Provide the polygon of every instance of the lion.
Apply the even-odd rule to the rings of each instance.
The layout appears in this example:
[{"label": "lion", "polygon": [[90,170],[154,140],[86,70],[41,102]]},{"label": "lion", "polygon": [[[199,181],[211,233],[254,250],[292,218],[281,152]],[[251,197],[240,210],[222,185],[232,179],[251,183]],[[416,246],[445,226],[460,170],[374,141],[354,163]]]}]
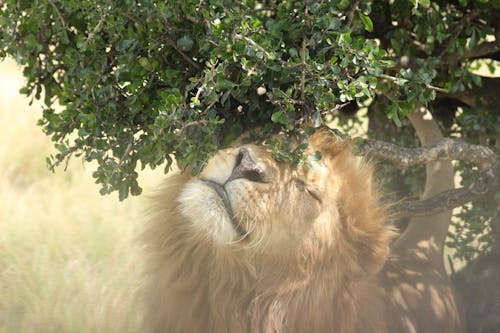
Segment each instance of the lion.
[{"label": "lion", "polygon": [[[147,332],[262,333],[342,332],[346,333],[367,332],[461,332],[460,312],[446,274],[428,264],[422,256],[393,250],[395,230],[389,223],[388,209],[379,197],[371,163],[353,155],[351,143],[323,130],[311,135],[307,161],[294,170],[288,163],[280,163],[273,159],[271,147],[260,144],[246,144],[219,151],[197,177],[182,172],[170,177],[156,199],[154,208],[155,216],[142,238],[146,247],[147,282],[145,286],[145,324]],[[322,159],[314,158],[319,150]]]}]

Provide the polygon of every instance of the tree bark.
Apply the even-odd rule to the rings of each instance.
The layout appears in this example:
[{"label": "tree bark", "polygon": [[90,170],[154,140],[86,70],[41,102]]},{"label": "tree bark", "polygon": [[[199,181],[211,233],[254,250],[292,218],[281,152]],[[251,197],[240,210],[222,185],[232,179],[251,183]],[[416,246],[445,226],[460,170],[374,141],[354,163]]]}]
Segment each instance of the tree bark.
[{"label": "tree bark", "polygon": [[[446,275],[443,259],[444,244],[452,214],[450,208],[428,216],[412,216],[410,221],[407,227],[401,235],[395,242],[393,246],[394,253],[405,257],[414,258],[418,261],[423,260],[435,269],[442,274]],[[426,162],[426,175],[425,188],[421,198],[422,200],[426,200],[440,193],[454,188],[454,171],[451,161],[447,160],[433,160]],[[443,136],[437,123],[428,110],[422,107],[418,107],[410,112],[408,116],[422,145],[428,145],[442,140]]]},{"label": "tree bark", "polygon": [[363,140],[357,148],[360,154],[383,159],[388,161],[401,168],[406,168],[410,166],[428,163],[434,161],[443,161],[460,160],[469,162],[478,167],[476,180],[466,188],[454,189],[436,193],[431,197],[418,201],[402,201],[393,207],[395,214],[399,217],[427,216],[446,211],[478,199],[500,185],[500,157],[487,147],[469,144],[461,140],[445,138],[420,148],[406,148],[381,141],[373,140]]}]

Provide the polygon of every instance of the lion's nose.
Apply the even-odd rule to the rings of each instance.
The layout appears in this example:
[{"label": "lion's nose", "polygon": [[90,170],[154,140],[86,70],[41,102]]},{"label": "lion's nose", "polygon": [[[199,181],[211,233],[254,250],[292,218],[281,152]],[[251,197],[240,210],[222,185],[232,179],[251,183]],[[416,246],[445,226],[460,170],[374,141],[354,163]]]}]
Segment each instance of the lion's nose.
[{"label": "lion's nose", "polygon": [[244,178],[256,182],[265,182],[265,170],[255,162],[252,158],[248,149],[246,148],[241,148],[238,153],[236,160],[235,166],[233,170],[231,175],[227,181],[228,182],[232,180],[240,178]]}]

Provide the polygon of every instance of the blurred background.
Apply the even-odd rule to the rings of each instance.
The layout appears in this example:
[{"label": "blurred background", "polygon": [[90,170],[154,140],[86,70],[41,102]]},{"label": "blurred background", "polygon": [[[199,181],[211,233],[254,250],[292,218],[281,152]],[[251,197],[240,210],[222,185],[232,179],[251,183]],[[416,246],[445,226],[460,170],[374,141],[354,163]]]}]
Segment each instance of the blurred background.
[{"label": "blurred background", "polygon": [[139,318],[136,296],[140,271],[140,248],[135,240],[141,229],[141,215],[147,205],[147,196],[162,177],[161,171],[156,173],[150,172],[141,175],[144,194],[139,197],[132,197],[120,203],[117,195],[101,196],[91,176],[94,166],[82,164],[79,158],[72,159],[65,172],[62,166],[52,173],[46,167],[45,158],[52,152],[52,144],[35,123],[41,115],[41,107],[36,100],[30,107],[28,98],[18,93],[24,82],[21,69],[11,58],[0,63],[0,333],[59,332],[136,332]]}]

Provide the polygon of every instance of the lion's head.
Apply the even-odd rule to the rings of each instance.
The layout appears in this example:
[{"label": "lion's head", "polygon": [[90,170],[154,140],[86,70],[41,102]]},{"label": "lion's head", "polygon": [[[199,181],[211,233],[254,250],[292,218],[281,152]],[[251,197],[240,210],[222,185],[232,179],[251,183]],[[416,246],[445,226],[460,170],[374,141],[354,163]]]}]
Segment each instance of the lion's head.
[{"label": "lion's head", "polygon": [[[326,131],[321,131],[311,137],[308,153],[310,158],[296,169],[292,169],[289,163],[280,163],[273,159],[271,148],[264,145],[249,144],[219,151],[210,161],[198,177],[192,178],[183,185],[176,199],[178,212],[185,218],[185,232],[198,239],[212,243],[215,248],[236,250],[233,255],[252,254],[263,260],[277,258],[282,262],[284,257],[301,260],[308,264],[327,259],[336,260],[343,258],[349,261],[354,273],[371,272],[382,264],[387,253],[391,232],[385,223],[386,217],[380,204],[373,184],[371,167],[361,159],[352,155],[350,144]],[[313,158],[319,150],[322,159]],[[352,265],[354,258],[359,265]]]},{"label": "lion's head", "polygon": [[[146,236],[145,241],[150,250],[150,322],[159,331],[245,332],[255,323],[260,326],[249,331],[265,331],[270,325],[279,331],[290,331],[285,326],[299,328],[300,316],[322,316],[321,303],[335,297],[335,290],[346,287],[350,281],[368,279],[381,268],[388,254],[392,230],[386,223],[385,211],[378,198],[372,178],[372,170],[369,164],[351,153],[351,145],[327,131],[320,131],[310,137],[309,156],[321,152],[322,159],[309,158],[307,162],[295,169],[286,163],[280,163],[273,159],[271,149],[265,145],[247,144],[217,152],[198,177],[181,174],[170,178],[157,203],[156,211],[158,215]],[[201,320],[193,321],[194,316]]]}]

